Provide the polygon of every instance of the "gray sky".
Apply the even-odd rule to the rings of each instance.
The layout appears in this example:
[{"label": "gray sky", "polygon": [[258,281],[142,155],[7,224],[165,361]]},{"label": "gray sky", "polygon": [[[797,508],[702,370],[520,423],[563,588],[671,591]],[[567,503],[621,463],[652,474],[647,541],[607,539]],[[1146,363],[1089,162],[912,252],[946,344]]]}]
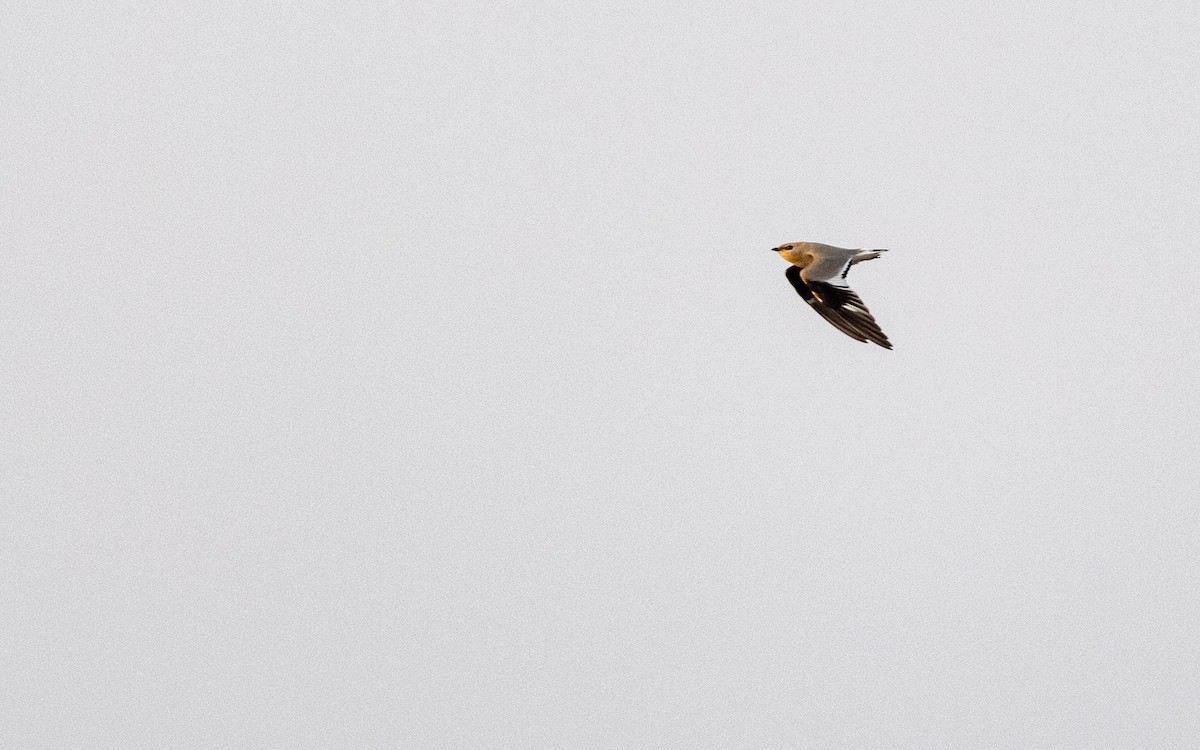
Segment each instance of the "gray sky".
[{"label": "gray sky", "polygon": [[[6,747],[825,748],[1184,748],[1200,738],[1200,408],[1197,404],[1200,66],[1196,3],[570,3],[320,3],[10,3],[0,35],[0,350],[0,570],[0,744]],[[797,298],[772,247],[796,239],[892,250],[850,277],[897,349],[863,346],[835,331]]]}]

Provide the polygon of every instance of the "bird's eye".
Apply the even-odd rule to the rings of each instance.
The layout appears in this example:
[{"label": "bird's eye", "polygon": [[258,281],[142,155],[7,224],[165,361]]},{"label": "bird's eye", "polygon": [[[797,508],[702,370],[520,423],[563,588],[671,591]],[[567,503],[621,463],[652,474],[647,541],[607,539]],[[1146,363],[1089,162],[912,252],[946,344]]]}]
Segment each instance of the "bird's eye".
[{"label": "bird's eye", "polygon": [[785,249],[790,250],[792,250],[794,246],[789,244],[790,245],[785,246]]}]

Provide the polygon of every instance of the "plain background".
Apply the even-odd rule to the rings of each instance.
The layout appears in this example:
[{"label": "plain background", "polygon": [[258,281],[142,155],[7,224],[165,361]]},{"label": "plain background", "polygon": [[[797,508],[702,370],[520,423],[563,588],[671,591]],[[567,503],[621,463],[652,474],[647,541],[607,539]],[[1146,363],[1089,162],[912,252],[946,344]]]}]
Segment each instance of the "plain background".
[{"label": "plain background", "polygon": [[[1182,748],[1200,739],[1200,408],[1197,404],[1200,238],[1200,6],[1194,3],[621,2],[9,2],[0,33],[0,491],[0,744],[6,747],[819,748]],[[892,353],[847,339],[801,303],[770,248],[795,239],[892,250],[849,277],[897,347]]]}]

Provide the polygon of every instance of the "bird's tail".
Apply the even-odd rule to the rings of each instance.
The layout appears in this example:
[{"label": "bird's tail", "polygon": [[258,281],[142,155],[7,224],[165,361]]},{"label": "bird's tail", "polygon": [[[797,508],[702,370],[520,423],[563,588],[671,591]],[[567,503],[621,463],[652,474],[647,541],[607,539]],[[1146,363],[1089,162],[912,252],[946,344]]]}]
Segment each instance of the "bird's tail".
[{"label": "bird's tail", "polygon": [[852,257],[843,270],[841,275],[842,279],[846,278],[851,267],[856,264],[867,260],[871,260],[880,257],[881,254],[888,251],[885,249],[874,249],[870,250],[859,250],[856,255]]},{"label": "bird's tail", "polygon": [[882,253],[887,252],[887,249],[874,249],[870,250],[865,250],[861,251],[850,260],[850,266],[864,261],[875,259],[881,256]]}]

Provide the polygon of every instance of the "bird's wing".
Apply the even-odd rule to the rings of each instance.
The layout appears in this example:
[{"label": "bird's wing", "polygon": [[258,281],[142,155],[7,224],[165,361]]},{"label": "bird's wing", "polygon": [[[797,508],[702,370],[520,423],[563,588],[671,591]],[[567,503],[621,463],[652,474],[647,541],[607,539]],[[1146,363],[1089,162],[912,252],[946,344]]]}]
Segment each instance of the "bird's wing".
[{"label": "bird's wing", "polygon": [[848,287],[819,281],[807,282],[802,278],[801,269],[790,265],[785,274],[789,281],[804,300],[825,319],[848,336],[862,342],[870,341],[886,349],[892,349],[891,344],[857,294]]}]

